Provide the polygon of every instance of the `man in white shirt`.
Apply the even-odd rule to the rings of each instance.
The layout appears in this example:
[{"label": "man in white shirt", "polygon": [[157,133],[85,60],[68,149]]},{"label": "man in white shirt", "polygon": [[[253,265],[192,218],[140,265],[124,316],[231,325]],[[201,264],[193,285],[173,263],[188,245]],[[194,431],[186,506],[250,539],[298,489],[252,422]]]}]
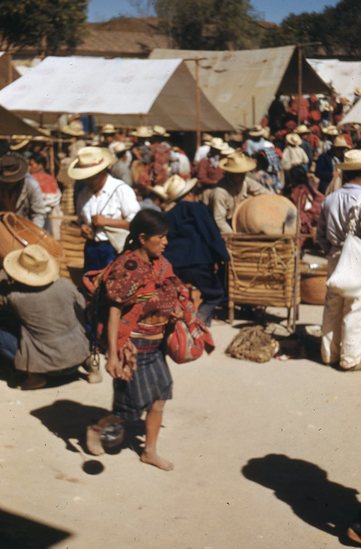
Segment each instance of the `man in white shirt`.
[{"label": "man in white shirt", "polygon": [[131,221],[140,208],[133,189],[121,180],[114,178],[108,173],[108,169],[115,160],[109,151],[104,148],[94,147],[86,147],[80,149],[75,160],[69,165],[68,172],[70,178],[87,183],[79,194],[77,202],[77,212],[80,218],[82,235],[87,239],[84,251],[84,271],[102,269],[114,259],[117,253],[109,241],[106,227],[127,230]]}]

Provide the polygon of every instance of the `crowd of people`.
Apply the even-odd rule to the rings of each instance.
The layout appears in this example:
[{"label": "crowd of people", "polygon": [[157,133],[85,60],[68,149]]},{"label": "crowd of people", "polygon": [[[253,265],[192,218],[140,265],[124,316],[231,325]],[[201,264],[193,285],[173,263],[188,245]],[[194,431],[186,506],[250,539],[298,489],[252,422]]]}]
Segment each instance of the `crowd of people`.
[{"label": "crowd of people", "polygon": [[[166,327],[177,309],[177,300],[186,286],[198,288],[202,298],[196,314],[203,326],[210,327],[216,308],[227,301],[225,266],[229,260],[225,235],[233,232],[232,218],[239,204],[248,197],[264,194],[285,196],[298,207],[300,222],[300,246],[325,254],[329,261],[329,274],[333,272],[346,237],[349,211],[359,203],[361,182],[361,147],[360,128],[356,125],[345,127],[339,125],[348,107],[347,101],[332,102],[316,96],[299,99],[276,96],[261,124],[229,134],[204,134],[197,148],[186,134],[170,133],[161,126],[143,126],[130,130],[115,127],[109,123],[96,129],[92,117],[62,116],[52,138],[48,131],[34,140],[14,138],[2,143],[0,162],[0,211],[10,211],[27,218],[59,239],[59,220],[62,215],[62,199],[65,189],[71,187],[80,230],[85,240],[84,273],[106,273],[103,295],[108,304],[106,323],[107,370],[114,380],[114,415],[130,421],[146,412],[146,444],[142,460],[169,471],[173,465],[158,456],[156,446],[165,400],[171,398],[172,381],[163,350]],[[39,244],[10,252],[3,260],[0,330],[0,354],[18,370],[28,374],[20,386],[24,389],[44,388],[48,374],[72,370],[89,359],[90,349],[86,329],[84,296],[68,281],[61,279],[53,258]],[[361,369],[361,355],[358,348],[360,298],[345,300],[328,288],[324,310],[322,356],[326,364],[338,364],[344,371]],[[90,432],[92,449],[99,448],[98,429],[94,425]],[[76,339],[77,354],[72,353]]]}]

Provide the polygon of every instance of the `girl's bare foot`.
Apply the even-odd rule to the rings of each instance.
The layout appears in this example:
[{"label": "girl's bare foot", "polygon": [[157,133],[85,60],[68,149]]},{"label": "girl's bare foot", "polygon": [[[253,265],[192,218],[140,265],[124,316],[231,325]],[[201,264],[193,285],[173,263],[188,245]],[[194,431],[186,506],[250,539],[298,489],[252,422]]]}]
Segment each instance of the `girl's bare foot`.
[{"label": "girl's bare foot", "polygon": [[140,458],[141,461],[145,463],[150,464],[161,469],[166,471],[170,471],[174,469],[174,465],[170,462],[159,456],[154,452],[150,452],[145,450],[142,454]]}]

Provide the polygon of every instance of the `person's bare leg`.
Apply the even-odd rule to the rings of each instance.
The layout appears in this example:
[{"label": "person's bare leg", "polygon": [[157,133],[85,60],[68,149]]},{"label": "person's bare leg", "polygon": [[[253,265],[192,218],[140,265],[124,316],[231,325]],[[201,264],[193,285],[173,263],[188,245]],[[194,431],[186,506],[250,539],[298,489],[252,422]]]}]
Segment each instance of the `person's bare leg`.
[{"label": "person's bare leg", "polygon": [[162,420],[165,401],[155,401],[151,409],[147,414],[145,422],[146,431],[144,452],[142,454],[140,458],[142,462],[153,465],[163,470],[169,471],[173,469],[174,467],[172,463],[158,456],[156,447]]}]

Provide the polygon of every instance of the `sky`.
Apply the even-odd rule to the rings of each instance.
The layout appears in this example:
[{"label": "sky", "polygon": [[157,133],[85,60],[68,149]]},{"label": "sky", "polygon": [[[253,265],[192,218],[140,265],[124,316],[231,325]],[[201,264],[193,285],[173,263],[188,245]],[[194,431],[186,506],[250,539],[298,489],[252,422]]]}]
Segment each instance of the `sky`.
[{"label": "sky", "polygon": [[[262,19],[273,22],[279,23],[291,13],[297,14],[303,12],[321,12],[327,6],[335,6],[339,0],[302,0],[251,0],[252,7],[259,12]],[[136,0],[108,0],[89,0],[88,19],[92,22],[104,21],[120,15],[129,16],[134,16],[138,14],[134,5],[143,3]]]}]

